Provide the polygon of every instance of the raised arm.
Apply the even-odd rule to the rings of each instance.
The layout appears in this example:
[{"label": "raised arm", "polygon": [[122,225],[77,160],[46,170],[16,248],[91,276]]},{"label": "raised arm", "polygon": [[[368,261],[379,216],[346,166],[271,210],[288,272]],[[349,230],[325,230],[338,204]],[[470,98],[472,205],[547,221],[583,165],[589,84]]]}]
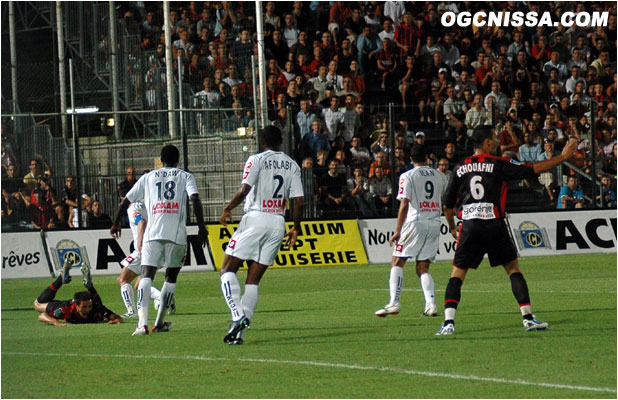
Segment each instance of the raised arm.
[{"label": "raised arm", "polygon": [[567,142],[560,155],[547,160],[543,161],[533,164],[535,174],[537,174],[548,171],[552,169],[567,160],[573,156],[576,150],[577,146],[577,140],[572,139]]}]

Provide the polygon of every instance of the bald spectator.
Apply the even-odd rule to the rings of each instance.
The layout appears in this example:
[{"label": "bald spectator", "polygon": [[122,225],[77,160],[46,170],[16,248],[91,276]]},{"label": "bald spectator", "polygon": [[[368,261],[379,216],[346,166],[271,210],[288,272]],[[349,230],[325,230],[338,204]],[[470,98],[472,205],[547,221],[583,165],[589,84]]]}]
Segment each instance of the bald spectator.
[{"label": "bald spectator", "polygon": [[136,176],[136,169],[133,167],[128,167],[126,170],[126,179],[120,183],[117,187],[117,191],[120,198],[124,200],[125,196],[137,181]]}]

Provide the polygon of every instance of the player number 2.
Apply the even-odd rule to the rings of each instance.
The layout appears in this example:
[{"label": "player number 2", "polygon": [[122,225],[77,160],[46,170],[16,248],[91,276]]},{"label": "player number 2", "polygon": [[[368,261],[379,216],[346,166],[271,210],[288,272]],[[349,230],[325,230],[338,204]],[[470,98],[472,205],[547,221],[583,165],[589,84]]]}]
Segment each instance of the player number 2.
[{"label": "player number 2", "polygon": [[429,181],[428,180],[425,184],[425,191],[427,192],[426,199],[430,199],[433,197],[434,191],[434,187],[433,182]]},{"label": "player number 2", "polygon": [[470,181],[470,192],[472,196],[475,200],[479,200],[483,198],[484,196],[484,188],[482,184],[481,185],[482,176],[474,176]]},{"label": "player number 2", "polygon": [[281,198],[284,196],[283,195],[279,193],[282,187],[284,180],[282,176],[280,175],[274,175],[273,178],[276,182],[277,180],[277,186],[273,194],[273,198]]},{"label": "player number 2", "polygon": [[[163,196],[166,200],[171,200],[175,198],[175,182],[173,181],[169,181],[167,182],[166,182],[164,187]],[[158,191],[158,200],[161,201],[162,193],[162,182],[157,182],[156,184]]]}]

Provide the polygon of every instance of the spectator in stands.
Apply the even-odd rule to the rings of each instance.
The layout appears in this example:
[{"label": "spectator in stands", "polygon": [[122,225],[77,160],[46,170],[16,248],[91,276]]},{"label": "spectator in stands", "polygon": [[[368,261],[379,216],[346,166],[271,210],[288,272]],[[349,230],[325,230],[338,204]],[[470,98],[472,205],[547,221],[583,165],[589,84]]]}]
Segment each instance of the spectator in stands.
[{"label": "spectator in stands", "polygon": [[392,42],[389,38],[382,39],[382,49],[377,52],[376,59],[376,65],[381,77],[381,89],[383,90],[390,89],[395,83],[396,76],[395,72],[398,67],[398,56],[393,47]]},{"label": "spectator in stands", "polygon": [[369,218],[376,216],[376,210],[374,198],[370,193],[369,179],[366,178],[364,169],[360,167],[356,167],[353,172],[353,176],[349,178],[347,182],[348,186],[348,191],[355,202],[360,212],[362,217]]},{"label": "spectator in stands", "polygon": [[385,175],[390,175],[390,164],[386,153],[380,150],[375,157],[376,158],[374,162],[372,162],[369,168],[368,175],[369,178],[374,178],[376,169],[381,168]]},{"label": "spectator in stands", "polygon": [[328,138],[330,142],[334,141],[335,139],[342,131],[340,128],[345,121],[345,116],[343,112],[339,110],[339,100],[336,96],[330,97],[330,107],[322,109],[322,118],[324,121],[324,128],[328,134]]},{"label": "spectator in stands", "polygon": [[282,32],[283,37],[287,44],[288,48],[290,48],[296,44],[298,40],[299,31],[296,27],[296,21],[291,13],[286,13],[284,16],[284,26]]},{"label": "spectator in stands", "polygon": [[112,221],[110,217],[106,214],[102,212],[102,203],[98,200],[94,200],[91,206],[92,212],[88,214],[86,222],[86,227],[93,228],[106,229],[112,227]]},{"label": "spectator in stands", "polygon": [[117,187],[117,192],[122,202],[126,195],[136,182],[136,169],[133,167],[128,167],[126,170],[126,176],[125,180],[120,183]]},{"label": "spectator in stands", "polygon": [[2,193],[4,201],[8,201],[9,197],[20,191],[23,182],[17,175],[17,165],[8,165],[6,171],[7,174],[5,178],[2,178]]},{"label": "spectator in stands", "polygon": [[498,116],[503,116],[506,112],[509,107],[509,102],[507,96],[501,90],[501,85],[499,81],[494,81],[491,85],[491,92],[486,95],[485,100],[485,106],[488,110],[492,109],[489,104],[488,99],[493,96],[495,99],[494,106],[495,104],[495,110],[498,114]]},{"label": "spectator in stands", "polygon": [[356,93],[358,93],[358,97],[360,97],[365,93],[366,87],[365,81],[363,77],[360,73],[358,61],[353,59],[350,63],[349,70],[348,74],[344,77],[344,87],[345,89],[345,77],[347,77],[350,79],[350,90]]},{"label": "spectator in stands", "polygon": [[384,39],[388,39],[392,41],[394,40],[395,32],[394,28],[393,27],[393,21],[392,19],[387,17],[383,19],[382,25],[383,29],[380,33],[379,31],[378,37],[382,40],[383,46],[384,48]]},{"label": "spectator in stands", "polygon": [[48,228],[50,228],[66,230],[70,229],[68,221],[68,216],[67,207],[61,204],[57,204],[54,208],[54,213],[49,221]]},{"label": "spectator in stands", "polygon": [[347,184],[345,176],[339,174],[339,160],[335,159],[331,159],[328,165],[328,172],[322,175],[319,179],[319,185],[321,189],[321,199],[324,211],[324,216],[328,217],[332,217],[339,214],[338,211],[344,209],[346,205],[346,199],[348,195],[347,190]]},{"label": "spectator in stands", "polygon": [[[387,143],[388,139],[388,135],[386,131],[381,131],[379,134],[377,139],[370,145],[370,149],[376,159],[379,152],[383,152],[386,156],[387,159],[391,153],[391,149],[389,143]],[[368,176],[371,177],[371,175]]]},{"label": "spectator in stands", "polygon": [[304,138],[304,136],[310,133],[312,128],[313,121],[315,121],[317,117],[316,114],[311,111],[310,107],[309,100],[305,99],[300,99],[300,110],[296,116],[296,123],[298,127],[300,139]]},{"label": "spectator in stands", "polygon": [[519,161],[519,153],[518,155],[519,147],[522,143],[521,132],[519,129],[514,126],[514,121],[509,117],[507,117],[504,122],[504,129],[500,132],[498,136],[500,148],[501,155],[504,157],[508,157]]},{"label": "spectator in stands", "polygon": [[361,14],[361,11],[357,4],[351,8],[351,17],[347,18],[344,25],[346,34],[351,43],[355,43],[357,38],[361,33],[363,29],[366,24],[365,20]]},{"label": "spectator in stands", "polygon": [[249,126],[249,119],[246,114],[243,110],[241,102],[237,100],[233,102],[232,107],[234,111],[232,116],[224,121],[224,130],[230,132],[235,131],[241,127],[245,127]]},{"label": "spectator in stands", "polygon": [[375,54],[383,47],[378,36],[373,33],[370,26],[366,25],[363,29],[361,35],[357,38],[358,60],[361,75],[367,78],[367,74],[374,70],[372,66],[374,63]]},{"label": "spectator in stands", "polygon": [[438,163],[438,167],[437,169],[443,173],[447,177],[447,181],[449,179],[452,173],[450,169],[449,171],[449,162],[450,161],[445,158],[440,158]]},{"label": "spectator in stands", "polygon": [[306,157],[312,157],[318,161],[318,153],[323,150],[325,150],[327,155],[331,148],[328,138],[328,133],[323,130],[321,120],[315,119],[312,123],[310,132],[302,137],[301,142],[301,152]]},{"label": "spectator in stands", "polygon": [[[443,106],[443,113],[446,118],[449,127],[453,129],[456,137],[463,137],[466,127],[464,122],[468,108],[464,100],[455,98],[455,87],[449,86],[446,90],[447,97],[448,97]],[[464,70],[463,75],[467,74]]]},{"label": "spectator in stands", "polygon": [[268,40],[265,40],[265,54],[268,59],[275,59],[279,67],[283,66],[288,57],[289,51],[287,44],[283,39],[280,30],[274,30]]},{"label": "spectator in stands", "polygon": [[377,166],[375,169],[375,175],[370,178],[370,193],[373,197],[378,215],[384,216],[389,215],[392,208],[391,202],[392,194],[392,185],[383,167]]},{"label": "spectator in stands", "polygon": [[448,67],[452,67],[455,63],[459,62],[460,54],[458,47],[453,44],[453,40],[451,35],[447,33],[443,37],[440,53],[441,51],[442,60]]},{"label": "spectator in stands", "polygon": [[540,161],[541,156],[543,152],[541,145],[537,141],[537,137],[530,133],[528,132],[523,134],[523,139],[524,143],[520,146],[518,151],[519,157],[519,161],[523,162],[534,163]]},{"label": "spectator in stands", "polygon": [[47,228],[49,222],[51,217],[52,212],[52,208],[45,200],[41,192],[35,189],[32,193],[32,199],[29,205],[26,210],[26,220],[33,228],[37,230]]},{"label": "spectator in stands", "polygon": [[559,61],[560,55],[558,50],[551,50],[551,59],[543,65],[543,72],[547,79],[550,75],[550,71],[554,69],[558,70],[558,78],[562,80],[562,79],[566,78],[568,74],[567,70],[566,65]]},{"label": "spectator in stands", "polygon": [[2,229],[9,229],[19,227],[26,226],[26,213],[27,205],[23,195],[19,190],[7,198],[5,203],[3,200],[2,213]]},{"label": "spectator in stands", "polygon": [[[53,173],[51,168],[48,162],[44,159],[42,155],[38,154],[34,157],[36,158],[31,159],[29,164],[30,172],[24,176],[23,181],[23,188],[26,192],[28,196],[32,193],[32,191],[38,187],[40,180],[44,177],[50,178]],[[39,163],[43,164],[46,169],[42,170]]]},{"label": "spectator in stands", "polygon": [[296,43],[290,47],[290,54],[291,52],[296,60],[300,54],[305,55],[306,60],[310,60],[313,54],[313,50],[310,46],[308,39],[308,35],[306,31],[299,31]]},{"label": "spectator in stands", "polygon": [[394,172],[394,176],[398,179],[401,174],[413,168],[409,157],[406,153],[404,148],[400,147],[395,147],[394,158],[395,165]]},{"label": "spectator in stands", "polygon": [[361,138],[358,136],[354,136],[351,141],[351,146],[349,150],[351,156],[350,163],[351,168],[361,168],[366,171],[371,162],[372,158],[371,154],[367,148],[361,146]]},{"label": "spectator in stands", "polygon": [[336,59],[332,59],[328,64],[328,66],[326,78],[329,83],[334,86],[334,90],[337,91],[343,90],[343,76],[337,73],[338,67],[338,63]]},{"label": "spectator in stands", "polygon": [[583,208],[584,204],[584,200],[583,193],[579,185],[579,181],[576,175],[572,175],[568,177],[567,184],[562,186],[559,196],[557,207],[557,209],[578,209]]},{"label": "spectator in stands", "polygon": [[[464,121],[467,128],[467,136],[470,137],[476,127],[484,125],[488,125],[491,123],[491,119],[489,111],[483,106],[483,96],[478,92],[474,97],[474,106],[467,111],[465,121]],[[457,142],[460,146],[464,146],[468,138],[458,138]]]},{"label": "spectator in stands", "polygon": [[345,107],[343,110],[343,126],[342,135],[346,143],[349,144],[353,137],[356,133],[360,127],[360,118],[358,114],[355,109],[355,97],[352,95],[346,95],[345,98]]},{"label": "spectator in stands", "polygon": [[603,205],[607,207],[615,209],[616,207],[616,200],[617,198],[616,193],[616,189],[612,186],[610,177],[604,174],[601,179],[601,194],[596,197],[599,205]]},{"label": "spectator in stands", "polygon": [[337,73],[343,76],[350,72],[350,65],[353,60],[356,60],[356,57],[353,51],[353,48],[349,39],[345,37],[341,42],[341,44],[338,50],[337,59]]},{"label": "spectator in stands", "polygon": [[310,90],[316,90],[318,93],[318,101],[320,102],[325,99],[325,94],[326,88],[329,83],[328,79],[326,77],[327,73],[327,69],[326,65],[320,65],[318,68],[318,73],[316,77],[309,79],[307,83],[309,86]]}]

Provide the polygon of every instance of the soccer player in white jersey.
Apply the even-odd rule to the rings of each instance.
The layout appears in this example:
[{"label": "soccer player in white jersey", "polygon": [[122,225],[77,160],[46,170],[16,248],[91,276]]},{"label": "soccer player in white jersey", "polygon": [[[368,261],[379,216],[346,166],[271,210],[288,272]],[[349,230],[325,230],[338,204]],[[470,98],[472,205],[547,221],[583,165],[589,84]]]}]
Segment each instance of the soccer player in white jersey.
[{"label": "soccer player in white jersey", "polygon": [[171,322],[164,322],[164,318],[170,308],[176,288],[176,280],[186,253],[186,244],[187,240],[186,225],[187,198],[191,199],[198,226],[198,241],[205,246],[207,233],[204,223],[202,207],[197,188],[196,181],[192,174],[176,168],[179,161],[179,151],[174,145],[165,145],[161,151],[161,160],[163,168],[152,171],[142,176],[129,192],[121,203],[110,231],[113,236],[120,237],[121,229],[119,224],[121,216],[131,202],[142,201],[147,211],[147,224],[144,233],[141,257],[142,263],[142,278],[139,283],[137,304],[138,324],[133,336],[148,334],[148,308],[152,283],[158,269],[166,266],[166,278],[161,290],[161,302],[152,332],[168,332],[171,326]]},{"label": "soccer player in white jersey", "polygon": [[375,312],[376,316],[383,317],[400,312],[400,296],[403,285],[403,267],[409,257],[416,259],[416,272],[419,277],[425,300],[425,309],[422,316],[437,316],[437,310],[434,297],[434,283],[429,271],[429,265],[435,258],[438,251],[440,230],[440,216],[442,208],[441,197],[445,190],[447,183],[447,177],[440,171],[425,165],[427,155],[425,146],[416,144],[412,148],[410,154],[413,162],[414,168],[402,174],[399,180],[399,187],[397,199],[401,200],[397,220],[397,225],[394,235],[389,239],[389,244],[394,247],[389,283],[390,295],[390,302],[383,308]]},{"label": "soccer player in white jersey", "polygon": [[[277,151],[282,142],[282,132],[275,126],[266,126],[260,136],[260,144],[264,151],[248,158],[245,165],[241,187],[224,209],[219,222],[225,226],[232,218],[231,211],[245,199],[244,214],[226,249],[223,264],[220,271],[221,289],[232,316],[232,322],[228,331],[223,341],[232,345],[242,344],[244,331],[249,325],[258,303],[258,285],[266,269],[273,264],[284,237],[287,237],[286,246],[293,246],[300,231],[300,222],[304,200],[301,179],[301,171],[296,162],[284,153]],[[287,202],[290,198],[294,199],[293,226],[286,234],[284,219]],[[236,274],[244,261],[248,261],[248,271],[244,293],[241,299],[241,288]]]},{"label": "soccer player in white jersey", "polygon": [[[141,275],[141,252],[143,236],[147,223],[146,220],[147,215],[146,210],[142,202],[131,203],[127,210],[127,214],[130,228],[132,233],[134,248],[133,252],[119,263],[124,267],[117,279],[118,285],[120,286],[121,296],[128,312],[121,317],[124,319],[132,318],[137,316],[134,291],[132,283],[136,276]],[[160,303],[160,290],[153,286],[151,288],[151,297],[155,302],[155,306]],[[175,313],[175,304],[173,303],[170,309],[170,314]]]}]

